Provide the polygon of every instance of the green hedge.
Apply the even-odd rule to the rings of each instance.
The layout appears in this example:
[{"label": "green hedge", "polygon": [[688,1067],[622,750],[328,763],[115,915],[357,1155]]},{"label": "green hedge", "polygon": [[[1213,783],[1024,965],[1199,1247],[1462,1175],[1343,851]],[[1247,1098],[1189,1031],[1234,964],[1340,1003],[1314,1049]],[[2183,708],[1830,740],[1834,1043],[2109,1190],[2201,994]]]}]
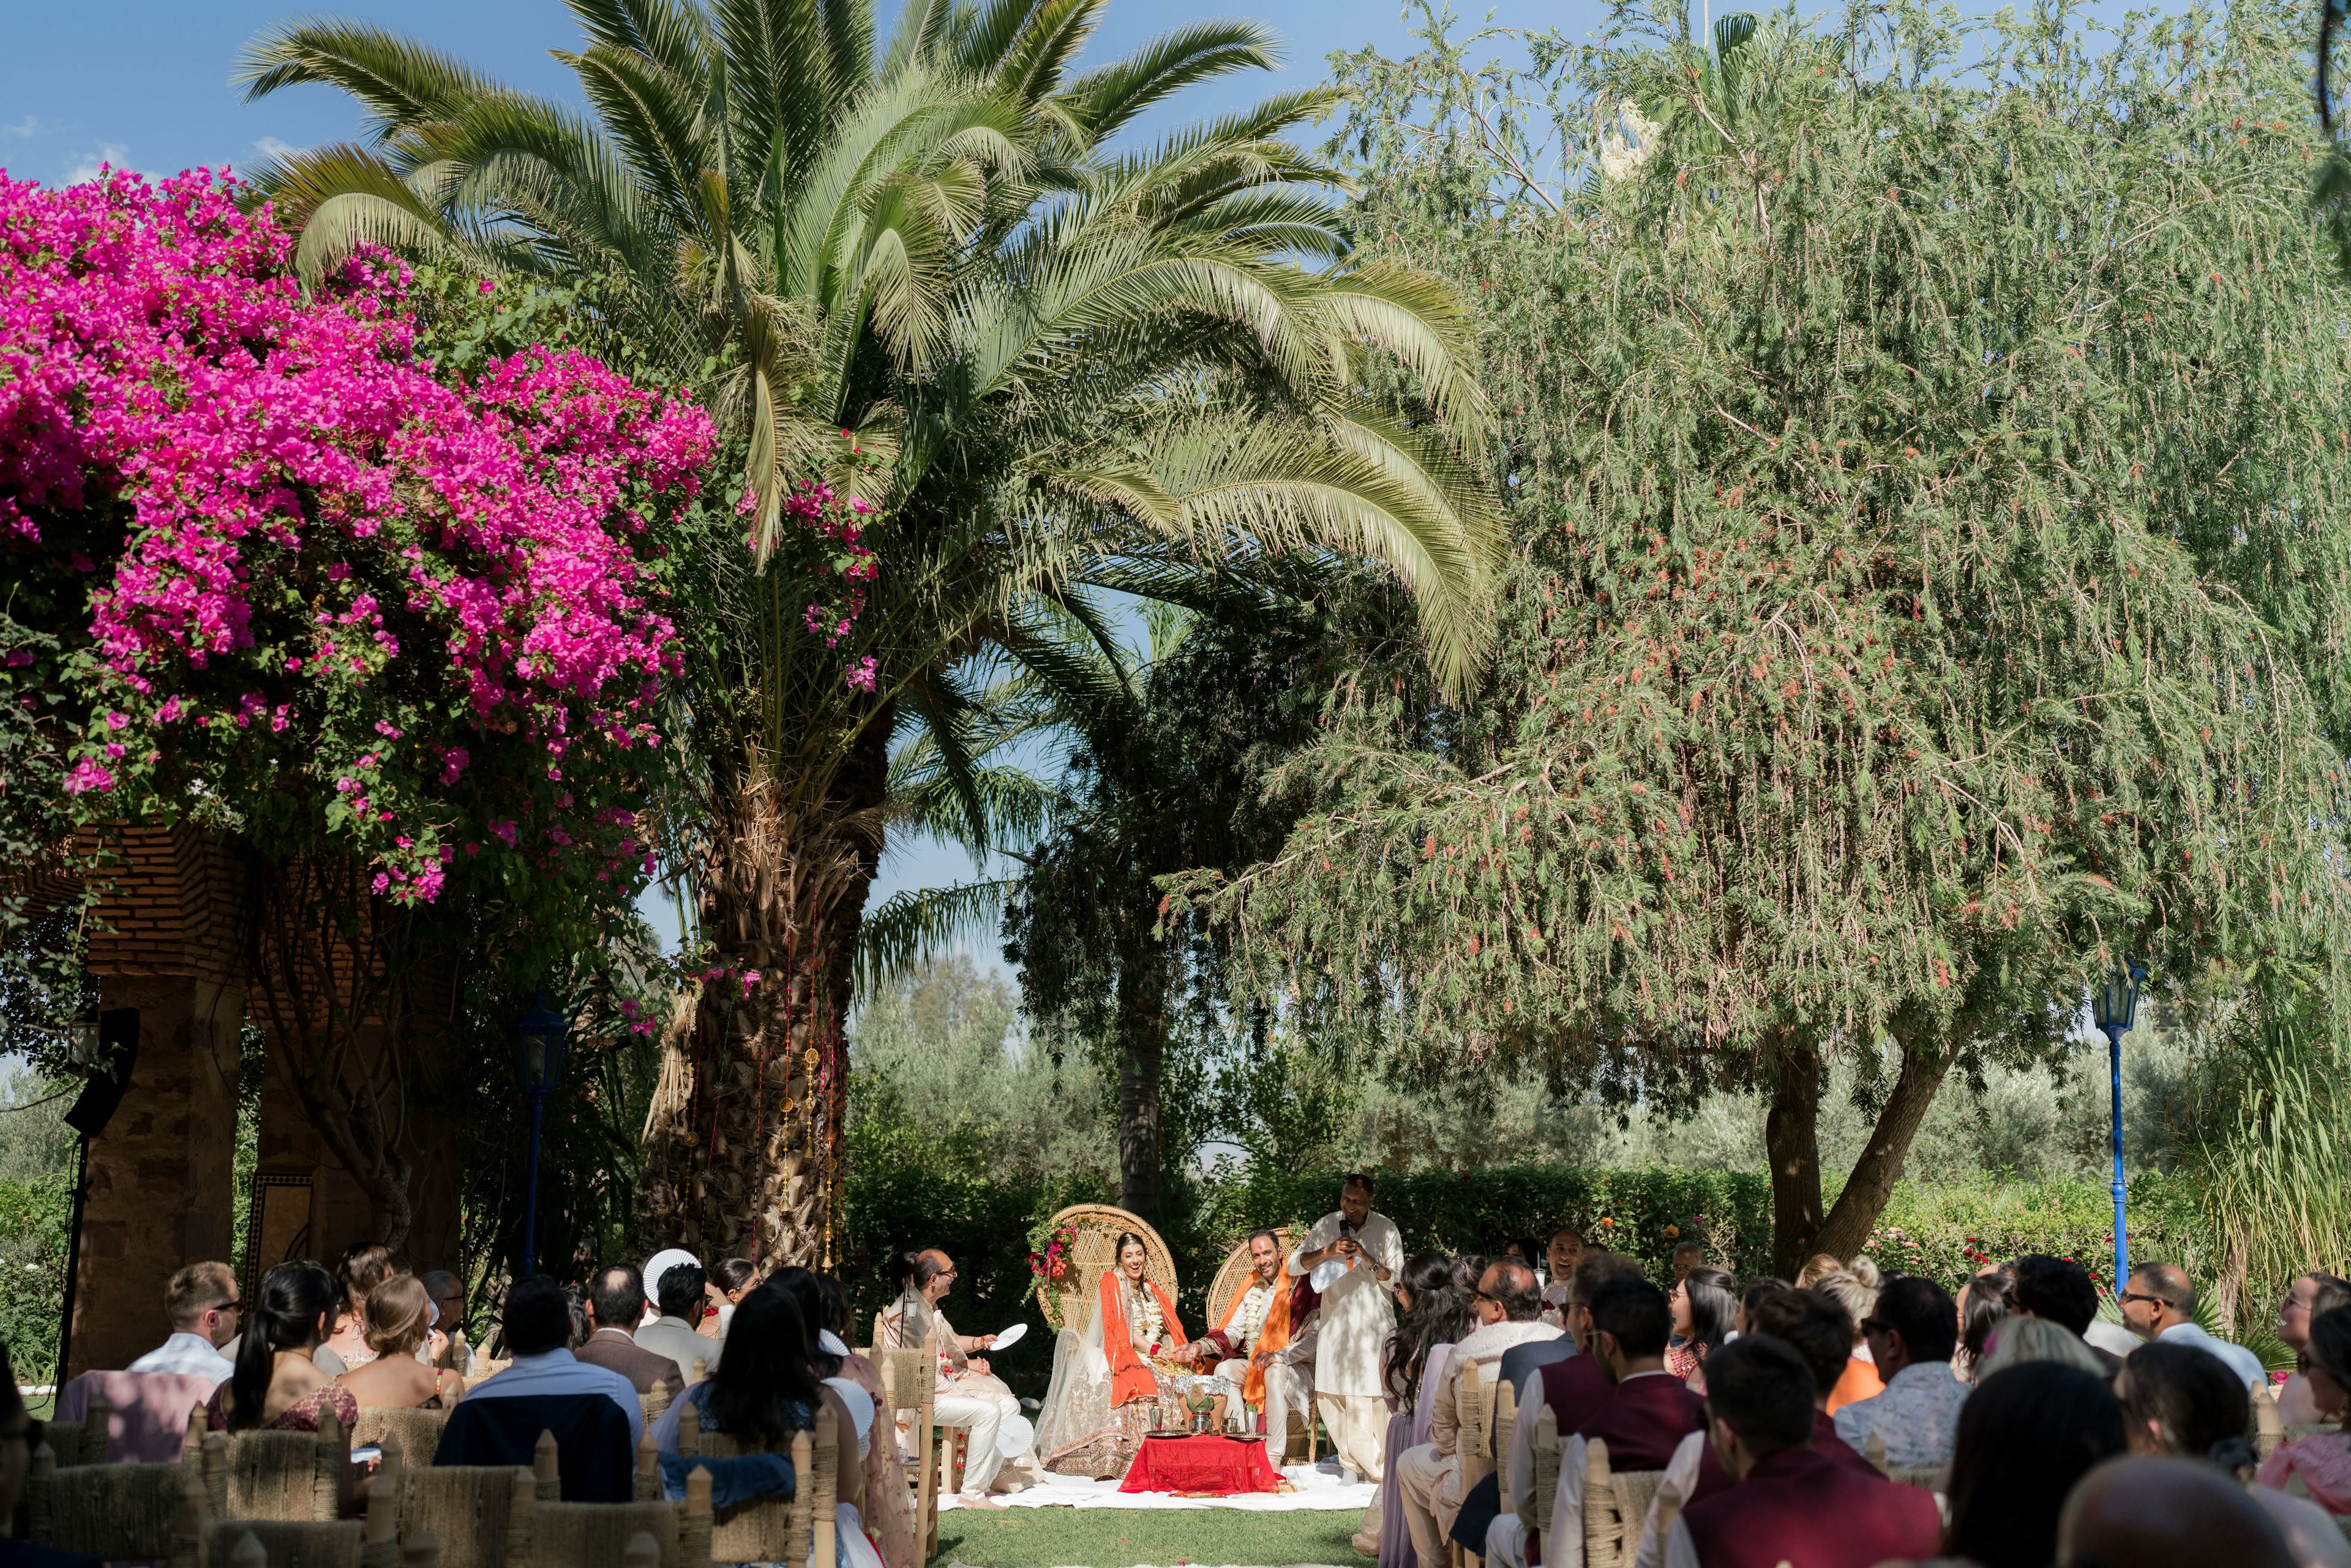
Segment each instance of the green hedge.
[{"label": "green hedge", "polygon": [[[2052,1254],[2080,1262],[2099,1283],[2102,1295],[2111,1297],[2114,1263],[2111,1191],[2104,1186],[2065,1181],[2022,1183],[1983,1177],[1972,1182],[1930,1186],[1901,1183],[1871,1234],[1868,1251],[1886,1271],[1925,1274],[1953,1289],[1983,1268],[2029,1251]],[[2126,1218],[2131,1257],[2136,1262],[2171,1261],[2187,1268],[2200,1286],[2210,1287],[2214,1260],[2207,1255],[2193,1194],[2178,1176],[2150,1171],[2129,1182]]]},{"label": "green hedge", "polygon": [[22,1385],[54,1384],[71,1226],[71,1175],[62,1170],[26,1180],[0,1179],[0,1343],[5,1343],[16,1380]]}]

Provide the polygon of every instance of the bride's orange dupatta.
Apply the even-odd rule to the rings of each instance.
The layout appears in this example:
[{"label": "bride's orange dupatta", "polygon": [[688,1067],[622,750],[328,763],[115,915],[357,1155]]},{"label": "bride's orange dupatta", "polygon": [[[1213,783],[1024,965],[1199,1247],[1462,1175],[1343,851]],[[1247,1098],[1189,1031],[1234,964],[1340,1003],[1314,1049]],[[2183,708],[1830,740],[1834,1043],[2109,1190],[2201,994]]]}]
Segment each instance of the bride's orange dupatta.
[{"label": "bride's orange dupatta", "polygon": [[[1154,1396],[1158,1391],[1154,1370],[1133,1347],[1131,1329],[1123,1313],[1123,1293],[1118,1288],[1116,1270],[1105,1271],[1098,1284],[1098,1310],[1103,1324],[1103,1351],[1113,1375],[1112,1401],[1113,1407]],[[1164,1333],[1163,1351],[1185,1344],[1187,1340],[1171,1301],[1155,1281],[1144,1281],[1162,1308]]]}]

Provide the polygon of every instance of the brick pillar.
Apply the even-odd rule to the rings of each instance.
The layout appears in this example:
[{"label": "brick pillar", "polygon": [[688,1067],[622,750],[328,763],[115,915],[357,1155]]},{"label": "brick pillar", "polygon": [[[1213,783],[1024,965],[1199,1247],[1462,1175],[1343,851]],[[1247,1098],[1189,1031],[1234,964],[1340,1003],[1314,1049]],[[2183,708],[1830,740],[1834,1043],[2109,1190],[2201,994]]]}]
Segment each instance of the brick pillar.
[{"label": "brick pillar", "polygon": [[244,1004],[240,988],[187,976],[108,976],[102,979],[102,1007],[139,1009],[140,1038],[135,1066],[115,1115],[90,1145],[68,1374],[119,1367],[160,1343],[168,1330],[162,1309],[163,1290],[172,1271],[200,1260],[229,1260],[232,1244],[232,1174],[237,1109],[237,1072]]}]

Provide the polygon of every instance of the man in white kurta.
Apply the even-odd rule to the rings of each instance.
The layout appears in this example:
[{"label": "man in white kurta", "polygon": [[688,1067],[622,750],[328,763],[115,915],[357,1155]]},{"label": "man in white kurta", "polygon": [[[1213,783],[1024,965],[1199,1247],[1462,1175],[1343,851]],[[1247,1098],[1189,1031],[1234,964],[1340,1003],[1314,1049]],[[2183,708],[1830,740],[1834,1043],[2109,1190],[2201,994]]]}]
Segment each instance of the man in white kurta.
[{"label": "man in white kurta", "polygon": [[1322,1292],[1313,1382],[1318,1407],[1343,1464],[1372,1481],[1381,1479],[1387,1413],[1383,1394],[1379,1357],[1396,1318],[1391,1283],[1405,1261],[1400,1234],[1392,1221],[1372,1210],[1372,1178],[1360,1173],[1343,1183],[1340,1208],[1318,1220],[1288,1260],[1293,1275],[1305,1275],[1328,1260],[1344,1261],[1348,1270]]}]

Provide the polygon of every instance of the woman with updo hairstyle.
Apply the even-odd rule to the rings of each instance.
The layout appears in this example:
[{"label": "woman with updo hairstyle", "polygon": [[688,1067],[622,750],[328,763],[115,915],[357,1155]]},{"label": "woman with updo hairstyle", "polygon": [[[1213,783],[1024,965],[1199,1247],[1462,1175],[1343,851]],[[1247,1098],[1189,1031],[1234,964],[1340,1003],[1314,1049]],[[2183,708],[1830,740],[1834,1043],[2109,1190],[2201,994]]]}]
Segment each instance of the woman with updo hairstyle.
[{"label": "woman with updo hairstyle", "polygon": [[1958,1301],[1959,1322],[1959,1345],[1952,1363],[1956,1374],[1971,1384],[1979,1380],[1995,1334],[2013,1312],[2014,1279],[2007,1273],[1993,1270],[1976,1274],[1963,1286]]},{"label": "woman with updo hairstyle", "polygon": [[376,1354],[366,1346],[364,1314],[366,1298],[374,1288],[393,1275],[395,1269],[390,1249],[377,1243],[362,1242],[348,1247],[334,1272],[340,1293],[336,1321],[316,1355],[319,1366],[331,1376],[369,1363]]},{"label": "woman with updo hairstyle", "polygon": [[721,1260],[711,1271],[706,1289],[717,1310],[715,1319],[706,1319],[703,1332],[723,1340],[728,1331],[735,1310],[744,1297],[761,1281],[756,1263],[748,1260],[736,1258]]},{"label": "woman with updo hairstyle", "polygon": [[261,1428],[315,1432],[325,1411],[347,1428],[356,1421],[358,1404],[350,1391],[333,1382],[311,1359],[332,1326],[340,1294],[333,1276],[313,1260],[282,1262],[267,1270],[248,1304],[233,1376],[216,1389],[207,1407],[207,1426],[214,1430],[240,1431]]},{"label": "woman with updo hairstyle", "polygon": [[334,1380],[350,1392],[360,1406],[439,1409],[453,1406],[464,1395],[464,1381],[455,1372],[437,1370],[416,1357],[430,1331],[433,1307],[424,1285],[414,1276],[399,1273],[371,1290],[363,1305],[363,1340],[372,1358]]}]

